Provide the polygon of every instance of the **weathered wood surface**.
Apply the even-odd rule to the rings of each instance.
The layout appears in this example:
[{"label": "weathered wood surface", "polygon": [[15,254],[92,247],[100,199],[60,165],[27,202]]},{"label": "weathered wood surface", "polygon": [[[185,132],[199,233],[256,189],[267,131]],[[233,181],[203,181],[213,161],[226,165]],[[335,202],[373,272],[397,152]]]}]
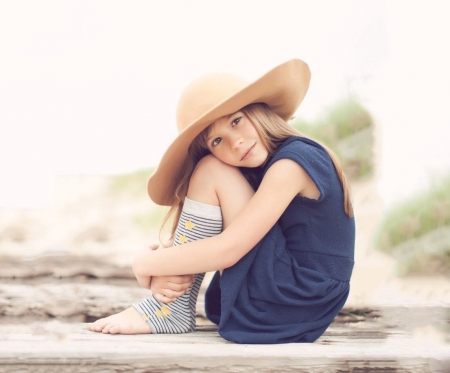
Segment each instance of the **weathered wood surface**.
[{"label": "weathered wood surface", "polygon": [[101,259],[90,256],[75,256],[61,253],[51,255],[49,254],[35,257],[25,258],[6,256],[0,256],[0,279],[10,279],[12,278],[24,280],[29,279],[37,279],[41,277],[67,278],[81,276],[106,279],[135,279],[130,266],[119,266]]},{"label": "weathered wood surface", "polygon": [[[51,318],[55,318],[67,321],[90,321],[122,311],[134,303],[149,296],[149,291],[134,285],[122,286],[88,282],[62,283],[24,284],[14,283],[0,284],[0,316],[11,320],[15,323],[25,320],[33,319],[42,321]],[[358,309],[346,308],[337,316],[335,323],[359,322],[379,317],[378,311],[370,309]],[[204,287],[201,287],[197,302],[196,313],[203,325],[206,318],[204,308]],[[429,312],[427,308],[423,317],[418,316],[416,309],[414,315],[429,324]],[[403,307],[394,307],[388,312],[392,313],[403,314]],[[438,308],[434,311],[444,312],[445,308]],[[444,315],[438,315],[434,318],[444,319]]]},{"label": "weathered wood surface", "polygon": [[139,335],[135,336],[105,335],[88,331],[83,323],[70,324],[54,321],[50,322],[17,325],[0,325],[0,373],[35,372],[173,372],[199,371],[204,372],[338,372],[444,372],[450,372],[450,346],[436,343],[421,343],[412,336],[397,329],[390,329],[381,323],[371,322],[333,325],[315,344],[252,345],[241,345],[225,342],[212,327],[182,335]]},{"label": "weathered wood surface", "polygon": [[[0,284],[0,316],[13,317],[33,317],[40,319],[51,317],[62,318],[68,318],[88,321],[96,318],[103,317],[122,311],[134,303],[151,295],[150,291],[139,287],[134,282],[129,286],[121,286],[96,283],[82,283],[40,284],[35,285],[16,283]],[[197,316],[204,316],[204,289],[202,288],[197,304]]]},{"label": "weathered wood surface", "polygon": [[215,326],[199,327],[197,332],[181,335],[140,335],[136,336],[104,335],[88,331],[83,323],[63,323],[58,321],[6,324],[0,324],[0,373],[21,372],[182,372],[190,371],[235,372],[353,372],[450,372],[449,309],[429,307],[413,308],[398,307],[372,311],[344,310],[321,338],[313,344],[255,345],[239,345],[225,341],[218,335]]},{"label": "weathered wood surface", "polygon": [[63,284],[43,284],[35,285],[13,284],[0,284],[0,315],[9,316],[34,316],[41,317],[45,316],[62,317],[81,315],[96,317],[101,317],[121,311],[137,301],[143,299],[151,294],[148,290],[134,286],[133,287],[83,283],[67,283]]},{"label": "weathered wood surface", "polygon": [[[431,304],[409,303],[407,307],[393,299],[379,308],[345,308],[326,332],[315,344],[255,345],[239,345],[225,341],[218,334],[214,326],[201,326],[197,332],[181,335],[162,335],[114,336],[89,332],[81,321],[106,316],[124,309],[134,302],[148,296],[149,292],[137,286],[130,269],[87,257],[47,256],[25,261],[13,258],[0,258],[0,373],[51,372],[185,372],[190,371],[209,372],[350,372],[354,373],[371,372],[450,372],[450,305],[444,301]],[[203,298],[200,294],[197,310],[198,316],[204,315]],[[61,321],[79,321],[70,323]]]}]

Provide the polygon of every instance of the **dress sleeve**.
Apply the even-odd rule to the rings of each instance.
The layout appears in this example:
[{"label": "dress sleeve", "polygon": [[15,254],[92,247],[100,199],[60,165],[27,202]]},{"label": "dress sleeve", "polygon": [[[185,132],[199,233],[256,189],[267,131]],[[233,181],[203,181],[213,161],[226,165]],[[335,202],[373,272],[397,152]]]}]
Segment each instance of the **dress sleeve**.
[{"label": "dress sleeve", "polygon": [[316,202],[322,201],[332,190],[330,187],[335,184],[338,178],[331,159],[327,151],[321,145],[314,141],[303,137],[291,137],[283,143],[274,155],[264,171],[264,174],[277,161],[281,159],[291,159],[301,166],[307,173],[315,183],[320,193],[320,197]]}]

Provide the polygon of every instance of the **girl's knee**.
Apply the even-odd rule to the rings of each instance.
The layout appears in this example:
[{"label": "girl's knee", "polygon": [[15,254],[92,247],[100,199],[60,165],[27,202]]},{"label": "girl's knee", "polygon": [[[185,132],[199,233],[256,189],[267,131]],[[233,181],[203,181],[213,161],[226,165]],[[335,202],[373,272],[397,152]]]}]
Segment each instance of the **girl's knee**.
[{"label": "girl's knee", "polygon": [[220,205],[216,192],[214,171],[221,168],[221,163],[218,159],[211,155],[207,155],[200,160],[196,166],[190,178],[187,197],[196,201],[213,205]]},{"label": "girl's knee", "polygon": [[187,196],[190,198],[200,202],[216,205],[220,205],[219,195],[223,189],[224,185],[228,185],[233,184],[235,188],[243,187],[241,188],[248,188],[249,184],[241,172],[238,168],[224,163],[212,155],[207,155],[199,161],[191,177]]},{"label": "girl's knee", "polygon": [[240,172],[238,168],[227,164],[221,161],[217,158],[211,154],[209,154],[202,158],[198,163],[193,173],[192,177],[199,176],[203,178],[213,177],[215,179],[220,178],[224,173],[235,172]]},{"label": "girl's knee", "polygon": [[215,184],[217,186],[222,185],[225,183],[248,183],[241,171],[237,167],[226,164],[211,154],[202,158],[198,163],[191,177],[190,183],[194,183],[198,182]]}]

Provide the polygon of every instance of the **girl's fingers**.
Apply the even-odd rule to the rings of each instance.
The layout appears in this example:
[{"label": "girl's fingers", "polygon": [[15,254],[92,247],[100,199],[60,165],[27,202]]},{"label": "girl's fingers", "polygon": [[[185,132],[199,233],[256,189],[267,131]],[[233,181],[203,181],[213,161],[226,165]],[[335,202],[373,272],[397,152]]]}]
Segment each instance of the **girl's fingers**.
[{"label": "girl's fingers", "polygon": [[172,299],[176,299],[176,298],[181,296],[185,294],[186,291],[185,290],[179,291],[174,291],[170,289],[165,289],[161,294],[168,298]]},{"label": "girl's fingers", "polygon": [[171,276],[168,280],[168,282],[176,284],[192,284],[194,276],[192,275],[181,275],[177,276]]},{"label": "girl's fingers", "polygon": [[158,293],[154,293],[155,299],[162,303],[169,303],[174,301],[178,298],[174,298],[168,297],[162,294]]},{"label": "girl's fingers", "polygon": [[191,285],[191,283],[175,284],[177,283],[167,283],[164,288],[168,290],[168,291],[179,292],[183,292],[188,289]]},{"label": "girl's fingers", "polygon": [[164,303],[165,302],[164,298],[165,299],[164,295],[163,295],[159,293],[153,293],[153,294],[157,301]]},{"label": "girl's fingers", "polygon": [[158,291],[153,293],[154,294],[156,299],[161,302],[165,302],[165,303],[174,301],[179,297],[185,294],[187,289],[185,290],[179,291],[175,291],[168,289],[162,289]]},{"label": "girl's fingers", "polygon": [[151,283],[151,289],[154,294],[158,293],[162,294],[171,299],[184,295],[193,283],[193,275],[183,275],[181,276],[153,277]]}]

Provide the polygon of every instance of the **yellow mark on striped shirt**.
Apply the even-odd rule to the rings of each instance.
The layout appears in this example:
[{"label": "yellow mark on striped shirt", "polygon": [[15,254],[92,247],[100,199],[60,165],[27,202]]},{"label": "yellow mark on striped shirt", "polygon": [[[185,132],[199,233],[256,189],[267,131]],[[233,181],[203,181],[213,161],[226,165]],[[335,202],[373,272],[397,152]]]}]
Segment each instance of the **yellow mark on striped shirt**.
[{"label": "yellow mark on striped shirt", "polygon": [[171,312],[167,307],[163,306],[162,305],[161,310],[165,315],[170,315],[171,313]]},{"label": "yellow mark on striped shirt", "polygon": [[186,236],[185,235],[181,235],[179,238],[179,240],[182,244],[187,242],[188,240]]},{"label": "yellow mark on striped shirt", "polygon": [[188,230],[192,230],[195,226],[195,225],[190,219],[186,222],[185,223],[185,228],[190,229]]}]

